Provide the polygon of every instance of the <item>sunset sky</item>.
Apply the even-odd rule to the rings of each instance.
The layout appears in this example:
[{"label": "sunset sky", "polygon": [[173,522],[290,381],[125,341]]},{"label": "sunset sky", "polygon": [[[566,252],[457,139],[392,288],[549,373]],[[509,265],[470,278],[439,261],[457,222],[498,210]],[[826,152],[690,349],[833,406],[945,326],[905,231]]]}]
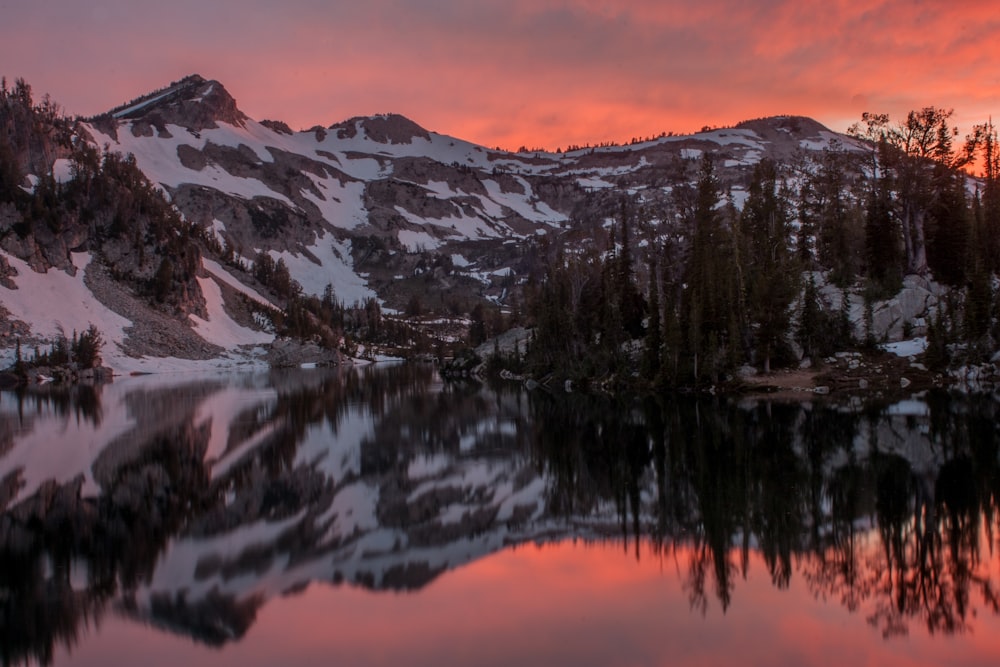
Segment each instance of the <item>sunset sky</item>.
[{"label": "sunset sky", "polygon": [[0,0],[0,75],[26,78],[38,96],[47,92],[71,114],[93,115],[194,72],[221,81],[251,118],[283,120],[295,129],[331,124],[352,116],[389,112],[404,114],[429,129],[490,146],[551,148],[677,132],[775,114],[806,114],[842,132],[866,110],[903,116],[908,110],[930,105],[951,108],[962,131],[1000,112],[1000,6],[991,0],[762,0],[633,1],[571,0],[238,0]]}]

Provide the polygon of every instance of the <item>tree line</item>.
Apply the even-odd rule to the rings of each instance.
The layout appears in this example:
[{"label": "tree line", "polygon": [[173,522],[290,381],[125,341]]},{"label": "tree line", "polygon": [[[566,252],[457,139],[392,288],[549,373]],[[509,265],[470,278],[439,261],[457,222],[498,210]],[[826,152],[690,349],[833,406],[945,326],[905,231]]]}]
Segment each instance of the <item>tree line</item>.
[{"label": "tree line", "polygon": [[[929,277],[950,287],[949,297],[926,325],[940,365],[961,353],[963,361],[982,361],[996,348],[998,297],[993,278],[1000,269],[1000,153],[993,123],[978,125],[959,147],[956,130],[949,125],[951,111],[928,107],[894,123],[885,115],[867,114],[849,131],[854,140],[832,143],[816,160],[798,159],[781,165],[764,158],[750,172],[741,206],[720,182],[713,154],[703,153],[694,176],[675,184],[664,202],[623,195],[605,247],[571,253],[543,241],[544,268],[526,288],[526,315],[535,328],[530,344],[517,363],[535,373],[592,379],[636,380],[659,386],[716,385],[744,363],[765,371],[809,357],[824,357],[837,350],[877,342],[870,327],[855,341],[847,310],[847,291],[863,294],[870,315],[871,303],[898,293],[905,275]],[[821,297],[817,279],[842,290],[839,308]],[[975,179],[965,170],[978,161],[984,171]]]}]

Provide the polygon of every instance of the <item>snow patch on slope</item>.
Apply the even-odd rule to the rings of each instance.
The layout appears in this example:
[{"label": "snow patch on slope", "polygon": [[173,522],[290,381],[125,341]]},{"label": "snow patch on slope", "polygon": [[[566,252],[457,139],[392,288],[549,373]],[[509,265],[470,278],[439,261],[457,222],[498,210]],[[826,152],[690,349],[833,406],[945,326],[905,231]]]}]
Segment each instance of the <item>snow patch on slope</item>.
[{"label": "snow patch on slope", "polygon": [[207,258],[202,258],[202,263],[207,272],[213,276],[217,280],[221,281],[245,295],[256,302],[266,305],[276,310],[281,310],[278,306],[249,287],[240,282],[227,271],[218,263]]},{"label": "snow patch on slope", "polygon": [[197,334],[205,340],[213,344],[229,349],[245,345],[262,345],[271,343],[274,338],[273,334],[247,328],[233,321],[225,312],[221,287],[211,278],[196,278],[199,284],[207,303],[208,319],[204,320],[198,316],[193,314],[189,316]]},{"label": "snow patch on slope", "polygon": [[368,287],[365,281],[354,271],[349,242],[340,241],[327,233],[317,239],[316,244],[308,248],[309,252],[319,260],[320,266],[304,255],[296,255],[290,252],[270,252],[275,259],[283,259],[289,270],[290,275],[301,285],[305,293],[321,296],[328,284],[332,286],[338,298],[346,304],[352,304],[377,295]]},{"label": "snow patch on slope", "polygon": [[[242,354],[234,348],[241,346],[262,345],[273,341],[273,335],[248,329],[235,323],[223,310],[220,287],[211,279],[199,279],[209,305],[210,321],[196,319],[197,332],[209,341],[230,348],[229,356],[208,361],[183,359],[171,357],[137,358],[124,355],[122,345],[133,323],[100,303],[84,283],[85,270],[92,259],[90,253],[73,253],[72,260],[77,269],[75,277],[54,269],[43,274],[35,272],[22,259],[2,253],[18,275],[12,279],[19,289],[10,290],[0,286],[0,299],[12,318],[27,323],[33,335],[45,340],[54,340],[61,335],[71,339],[73,331],[83,332],[93,323],[99,329],[106,343],[102,353],[104,364],[118,374],[145,372],[170,372],[214,369],[233,369],[264,366],[263,349],[249,350]],[[217,265],[208,261],[210,272],[228,275]],[[7,349],[3,355],[5,363],[12,363],[14,353]],[[266,301],[244,287],[257,300]]]},{"label": "snow patch on slope", "polygon": [[0,299],[13,318],[27,322],[34,334],[51,340],[61,335],[71,337],[73,331],[82,332],[91,324],[98,326],[105,340],[111,344],[120,344],[125,338],[124,329],[132,326],[132,322],[112,311],[96,300],[83,281],[86,268],[92,258],[89,253],[72,253],[72,262],[77,269],[75,277],[54,269],[43,274],[34,272],[22,259],[3,253],[10,265],[18,271],[18,275],[12,279],[19,289],[11,291],[0,286]]}]

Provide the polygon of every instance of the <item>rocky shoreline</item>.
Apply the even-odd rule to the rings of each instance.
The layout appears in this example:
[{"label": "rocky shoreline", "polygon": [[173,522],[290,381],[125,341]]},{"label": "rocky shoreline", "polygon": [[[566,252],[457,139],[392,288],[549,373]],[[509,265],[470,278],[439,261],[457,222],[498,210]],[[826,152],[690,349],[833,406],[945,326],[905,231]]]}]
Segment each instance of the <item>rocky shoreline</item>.
[{"label": "rocky shoreline", "polygon": [[964,366],[943,371],[930,370],[917,356],[902,357],[882,351],[871,353],[850,352],[837,355],[812,368],[777,371],[768,375],[758,375],[742,378],[743,388],[753,393],[781,394],[802,398],[804,394],[839,396],[853,396],[877,399],[903,397],[931,389],[949,389],[969,393],[994,392],[1000,390],[1000,367],[995,363],[987,363],[974,366]]}]

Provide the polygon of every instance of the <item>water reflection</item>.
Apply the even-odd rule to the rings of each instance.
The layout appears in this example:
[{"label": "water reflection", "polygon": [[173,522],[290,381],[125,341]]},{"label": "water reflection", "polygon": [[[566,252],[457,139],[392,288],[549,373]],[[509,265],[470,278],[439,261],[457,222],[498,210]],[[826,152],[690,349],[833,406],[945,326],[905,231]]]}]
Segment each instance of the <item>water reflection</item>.
[{"label": "water reflection", "polygon": [[441,382],[427,365],[232,376],[129,378],[105,387],[0,395],[0,643],[4,663],[53,662],[56,646],[72,651],[111,612],[218,647],[243,639],[266,605],[313,582],[345,582],[365,589],[421,591],[444,574],[518,544],[576,539],[619,544],[635,559],[672,559],[682,569],[681,588],[695,614],[731,610],[752,567],[763,567],[776,591],[798,585],[865,620],[887,638],[919,630],[956,635],[974,628],[978,615],[997,615],[1000,574],[992,555],[997,527],[999,404],[991,398],[933,394],[903,403],[863,407],[686,397],[638,402]]}]

